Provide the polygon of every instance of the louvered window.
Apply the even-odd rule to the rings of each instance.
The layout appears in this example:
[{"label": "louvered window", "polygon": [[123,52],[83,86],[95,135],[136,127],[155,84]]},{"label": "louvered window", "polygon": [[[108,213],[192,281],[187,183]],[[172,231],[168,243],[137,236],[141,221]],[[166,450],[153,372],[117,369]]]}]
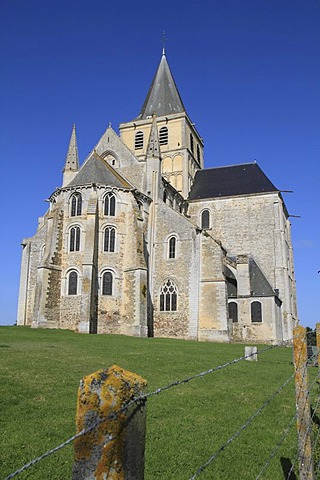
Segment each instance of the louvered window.
[{"label": "louvered window", "polygon": [[138,131],[135,136],[135,148],[136,150],[141,149],[143,149],[144,137],[144,135],[142,131]]},{"label": "louvered window", "polygon": [[168,143],[168,128],[164,126],[165,127],[161,127],[159,133],[159,141],[160,145],[167,145]]}]

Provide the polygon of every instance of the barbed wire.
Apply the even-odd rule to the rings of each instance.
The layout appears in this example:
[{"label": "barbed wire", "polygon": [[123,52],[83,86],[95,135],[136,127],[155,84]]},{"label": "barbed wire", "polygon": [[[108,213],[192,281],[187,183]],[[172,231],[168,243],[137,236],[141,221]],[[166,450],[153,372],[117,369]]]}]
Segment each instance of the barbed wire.
[{"label": "barbed wire", "polygon": [[285,387],[294,377],[294,372],[264,403],[264,404],[260,406],[248,420],[217,450],[212,454],[206,462],[199,467],[193,476],[188,479],[191,480],[195,480],[207,467],[213,461],[218,457],[218,455],[222,453],[228,445],[238,437],[252,422],[256,418],[273,400]]},{"label": "barbed wire", "polygon": [[[269,456],[266,462],[261,469],[255,480],[260,480],[261,476],[266,469],[269,465],[277,452],[284,442],[289,432],[293,425],[293,423],[297,416],[296,412],[290,420],[289,423],[286,428],[278,443],[274,449]],[[320,397],[319,397],[316,404],[314,411],[311,417],[311,421],[312,420],[314,416],[320,401]],[[304,410],[307,403],[307,398],[305,401]],[[315,382],[312,383],[310,390],[311,390]],[[302,392],[299,392],[299,397],[301,393]]]},{"label": "barbed wire", "polygon": [[[286,480],[290,480],[291,475],[299,458],[299,450],[295,458],[287,475]],[[318,381],[317,376],[312,383],[308,390],[308,395],[304,403],[303,411],[305,411],[305,408],[307,404],[308,398],[309,400],[309,395],[313,387],[317,382]],[[309,434],[312,427],[311,421],[307,431],[306,436]],[[302,379],[305,375],[307,370],[308,365],[306,362],[303,375]],[[301,424],[300,424],[298,432],[298,437],[301,431]],[[312,355],[311,359],[317,355],[317,351]],[[312,416],[311,415],[311,420],[313,419],[315,412],[315,410]],[[301,390],[300,388],[299,396],[300,396]]]},{"label": "barbed wire", "polygon": [[[122,413],[131,407],[131,406],[140,402],[144,403],[148,398],[169,389],[189,382],[197,378],[202,378],[207,375],[210,374],[246,359],[254,355],[263,353],[273,348],[275,348],[279,345],[271,345],[254,353],[248,354],[208,370],[191,376],[184,379],[173,382],[165,386],[159,388],[150,393],[144,394],[131,400],[118,410],[106,417],[98,419],[94,424],[86,429],[84,429],[74,435],[58,446],[48,451],[27,463],[17,470],[3,479],[6,480],[10,480],[37,463],[47,457],[65,447],[79,437],[84,435],[97,428],[100,424],[109,420],[114,420]],[[106,444],[112,441],[115,437],[106,442]]]}]

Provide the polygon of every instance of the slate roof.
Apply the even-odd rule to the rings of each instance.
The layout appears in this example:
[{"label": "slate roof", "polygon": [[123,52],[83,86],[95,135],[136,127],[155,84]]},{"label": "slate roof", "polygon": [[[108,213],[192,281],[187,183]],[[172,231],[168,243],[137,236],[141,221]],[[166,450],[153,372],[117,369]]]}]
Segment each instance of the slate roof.
[{"label": "slate roof", "polygon": [[[249,271],[251,294],[253,297],[274,296],[276,295],[272,287],[267,279],[255,261],[251,256],[249,259]],[[231,270],[225,265],[224,271],[228,281],[227,285],[228,293],[228,298],[237,298],[236,282],[236,278]],[[236,261],[236,257],[229,257],[235,261]]]},{"label": "slate roof", "polygon": [[185,112],[185,108],[179,93],[175,82],[169,67],[165,54],[163,53],[159,66],[155,75],[148,93],[139,115],[135,120],[140,120],[145,119],[150,116],[155,112],[157,117],[172,114]]},{"label": "slate roof", "polygon": [[198,170],[196,173],[195,179],[189,194],[189,200],[194,200],[221,197],[270,192],[275,192],[279,191],[268,178],[260,168],[257,163],[249,163],[245,164]]},{"label": "slate roof", "polygon": [[132,185],[127,181],[114,169],[104,160],[96,154],[93,154],[83,165],[78,173],[74,178],[67,186],[77,186],[95,183],[99,184],[121,188],[126,188],[131,189]]}]

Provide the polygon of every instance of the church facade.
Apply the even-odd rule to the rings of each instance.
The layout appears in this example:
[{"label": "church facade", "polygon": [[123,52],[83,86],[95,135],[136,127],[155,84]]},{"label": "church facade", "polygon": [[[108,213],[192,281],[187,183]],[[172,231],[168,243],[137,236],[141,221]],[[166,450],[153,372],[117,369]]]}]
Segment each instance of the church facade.
[{"label": "church facade", "polygon": [[187,114],[164,53],[140,113],[134,120],[120,125],[118,134],[109,126],[83,164],[79,166],[76,132],[73,127],[63,173],[63,184],[49,196],[50,208],[40,220],[34,237],[23,239],[23,246],[17,324],[35,327],[71,329],[83,333],[114,333],[139,336],[156,336],[226,342],[233,341],[280,343],[291,341],[293,328],[297,322],[296,298],[289,216],[281,194],[256,163],[244,164],[204,169],[203,141]]}]

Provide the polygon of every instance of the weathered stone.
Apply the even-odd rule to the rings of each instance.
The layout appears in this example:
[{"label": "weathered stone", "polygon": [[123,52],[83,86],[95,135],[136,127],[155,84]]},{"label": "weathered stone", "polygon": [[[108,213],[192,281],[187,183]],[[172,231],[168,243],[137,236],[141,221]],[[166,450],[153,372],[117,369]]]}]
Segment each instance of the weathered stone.
[{"label": "weathered stone", "polygon": [[140,403],[134,404],[119,413],[121,409],[133,399],[138,397],[145,393],[147,382],[139,376],[124,370],[117,366],[113,366],[107,370],[100,370],[82,379],[79,388],[76,421],[77,433],[88,429],[97,424],[95,428],[76,439],[74,443],[74,453],[75,459],[72,476],[73,480],[87,480],[91,479],[102,480],[106,479],[113,480],[144,480],[144,458],[146,415],[145,406]]}]

